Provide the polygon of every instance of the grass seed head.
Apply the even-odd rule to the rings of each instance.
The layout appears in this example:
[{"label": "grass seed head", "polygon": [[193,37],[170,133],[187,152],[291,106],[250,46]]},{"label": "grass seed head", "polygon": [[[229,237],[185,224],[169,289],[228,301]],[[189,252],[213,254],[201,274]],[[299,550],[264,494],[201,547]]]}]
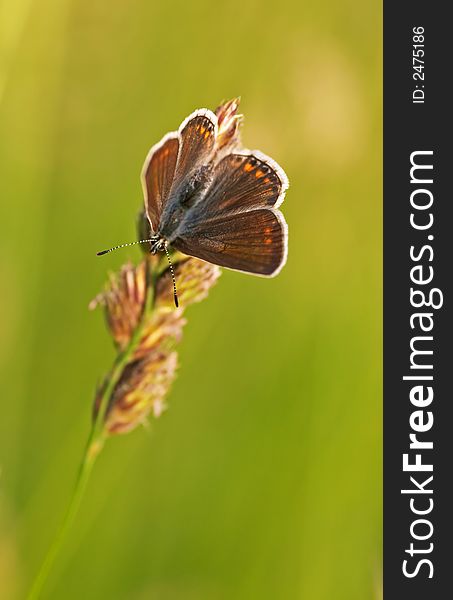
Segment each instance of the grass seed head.
[{"label": "grass seed head", "polygon": [[[117,274],[111,275],[104,291],[90,303],[90,307],[103,306],[108,327],[119,353],[129,348],[127,361],[114,386],[104,415],[105,431],[109,434],[125,433],[144,423],[149,414],[159,417],[166,406],[166,398],[176,374],[177,364],[176,346],[181,340],[185,323],[184,312],[187,306],[204,299],[221,274],[220,268],[209,263],[177,253],[173,255],[180,307],[175,310],[171,277],[165,256],[156,258],[148,253],[136,267],[128,261]],[[98,412],[101,399],[109,384],[110,373],[99,388],[94,405],[94,415]],[[147,302],[148,294],[152,294],[152,303]]]}]

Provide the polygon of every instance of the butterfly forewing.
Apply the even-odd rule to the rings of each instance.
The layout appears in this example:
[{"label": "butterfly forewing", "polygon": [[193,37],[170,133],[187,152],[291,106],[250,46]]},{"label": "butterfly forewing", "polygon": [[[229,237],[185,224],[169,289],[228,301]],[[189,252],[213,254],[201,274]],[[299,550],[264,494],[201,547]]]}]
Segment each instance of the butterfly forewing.
[{"label": "butterfly forewing", "polygon": [[185,120],[180,127],[179,132],[180,148],[179,155],[176,167],[173,188],[175,190],[199,167],[208,164],[212,157],[214,150],[217,131],[217,118],[212,111],[205,109],[201,109],[196,111]]},{"label": "butterfly forewing", "polygon": [[158,227],[160,217],[163,207],[169,196],[172,184],[173,184],[178,155],[179,146],[178,133],[172,133],[166,135],[160,142],[151,149],[146,159],[142,172],[142,183],[145,201],[146,212],[155,233]]},{"label": "butterfly forewing", "polygon": [[205,202],[201,208],[208,213],[225,213],[241,212],[252,209],[277,206],[281,203],[288,185],[285,173],[273,160],[258,152],[251,153],[235,153],[227,155],[217,164],[214,170],[212,183],[206,196]]},{"label": "butterfly forewing", "polygon": [[142,183],[145,199],[146,211],[154,232],[158,231],[161,214],[171,195],[175,195],[180,187],[187,181],[189,177],[198,167],[208,164],[213,155],[217,130],[217,118],[214,113],[206,109],[201,109],[196,111],[184,120],[178,131],[167,134],[159,143],[152,147],[145,161],[142,171]]}]

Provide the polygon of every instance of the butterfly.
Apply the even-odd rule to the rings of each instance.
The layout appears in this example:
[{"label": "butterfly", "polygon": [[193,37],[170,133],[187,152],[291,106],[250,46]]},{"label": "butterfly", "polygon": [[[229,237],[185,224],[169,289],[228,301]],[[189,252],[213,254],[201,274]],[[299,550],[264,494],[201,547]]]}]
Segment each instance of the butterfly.
[{"label": "butterfly", "polygon": [[166,251],[171,247],[183,253],[229,269],[266,277],[273,277],[279,273],[287,260],[288,228],[280,208],[289,184],[285,172],[274,160],[259,151],[241,149],[237,129],[240,115],[236,115],[238,99],[220,106],[215,113],[208,109],[196,109],[181,124],[178,130],[167,134],[151,148],[145,160],[141,174],[145,208],[152,232],[149,240],[151,252]]}]

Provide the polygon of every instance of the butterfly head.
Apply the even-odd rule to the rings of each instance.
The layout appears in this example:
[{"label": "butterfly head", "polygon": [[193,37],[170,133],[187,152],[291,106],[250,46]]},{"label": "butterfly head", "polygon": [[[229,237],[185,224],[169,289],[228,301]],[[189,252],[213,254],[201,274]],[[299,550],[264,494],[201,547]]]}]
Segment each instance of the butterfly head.
[{"label": "butterfly head", "polygon": [[166,245],[166,240],[162,237],[159,235],[157,235],[150,238],[150,253],[155,254],[160,251],[165,251]]},{"label": "butterfly head", "polygon": [[167,240],[160,235],[156,234],[147,239],[129,243],[123,244],[98,252],[97,253],[98,256],[104,255],[118,249],[138,244],[150,244],[150,251],[153,255],[160,251],[165,252],[168,261],[173,287],[173,291],[175,306],[178,307],[179,305],[176,286],[176,281],[173,267],[169,251],[167,246],[168,244]]}]

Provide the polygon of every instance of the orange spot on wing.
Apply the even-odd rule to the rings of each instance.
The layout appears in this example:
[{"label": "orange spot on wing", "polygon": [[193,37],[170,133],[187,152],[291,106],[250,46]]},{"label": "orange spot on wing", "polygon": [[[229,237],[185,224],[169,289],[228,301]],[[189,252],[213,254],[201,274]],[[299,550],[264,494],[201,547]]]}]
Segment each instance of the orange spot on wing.
[{"label": "orange spot on wing", "polygon": [[264,229],[264,233],[266,234],[270,234],[272,230],[272,228],[271,227],[267,227]]},{"label": "orange spot on wing", "polygon": [[264,172],[259,169],[258,169],[255,174],[256,178],[262,178],[265,174]]},{"label": "orange spot on wing", "polygon": [[267,176],[264,180],[265,183],[269,183],[270,181],[270,180]]},{"label": "orange spot on wing", "polygon": [[249,164],[251,163],[246,163],[244,167],[244,171],[246,172],[250,172],[253,168],[253,165]]},{"label": "orange spot on wing", "polygon": [[201,126],[199,128],[202,135],[205,133],[206,129],[205,127]]},{"label": "orange spot on wing", "polygon": [[270,238],[266,238],[264,241],[265,244],[270,244],[272,243],[272,239]]},{"label": "orange spot on wing", "polygon": [[205,139],[207,139],[209,137],[210,133],[210,132],[208,129],[204,135]]}]

